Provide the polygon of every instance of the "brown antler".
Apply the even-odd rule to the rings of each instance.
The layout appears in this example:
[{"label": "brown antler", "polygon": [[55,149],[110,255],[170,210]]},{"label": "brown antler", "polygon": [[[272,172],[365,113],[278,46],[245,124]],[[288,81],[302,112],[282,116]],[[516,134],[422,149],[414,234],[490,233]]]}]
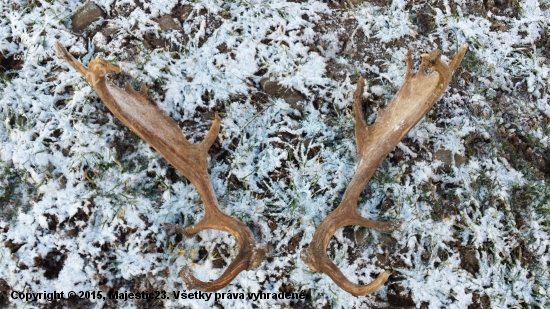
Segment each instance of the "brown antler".
[{"label": "brown antler", "polygon": [[[326,273],[336,284],[349,293],[356,295],[366,295],[374,292],[387,281],[390,275],[389,271],[384,271],[371,283],[366,286],[355,284],[348,280],[326,254],[326,248],[331,237],[339,228],[349,225],[357,225],[368,228],[374,228],[385,231],[390,230],[400,223],[372,221],[361,217],[357,210],[357,204],[359,195],[383,160],[409,130],[422,118],[441,96],[451,80],[453,73],[460,63],[468,47],[463,46],[448,64],[441,60],[441,52],[436,50],[429,54],[422,54],[422,61],[419,71],[415,74],[412,70],[412,61],[410,49],[406,57],[407,70],[404,83],[396,95],[387,106],[379,112],[375,123],[368,127],[364,119],[361,105],[364,83],[363,78],[360,77],[354,94],[355,130],[358,153],[358,161],[356,173],[345,192],[340,205],[322,221],[315,232],[310,246],[302,252],[301,259],[315,272]],[[434,72],[430,74],[425,72],[430,67]]]},{"label": "brown antler", "polygon": [[89,69],[85,67],[72,56],[60,43],[56,42],[57,54],[86,78],[112,113],[135,133],[157,150],[163,157],[186,177],[197,189],[204,204],[205,210],[204,218],[199,222],[185,228],[170,224],[165,224],[166,227],[189,236],[206,229],[215,229],[231,233],[235,237],[239,247],[239,252],[236,258],[227,268],[220,278],[212,282],[202,282],[194,277],[190,269],[186,266],[180,271],[180,275],[190,289],[200,289],[206,291],[214,291],[222,288],[231,282],[241,271],[254,268],[262,261],[265,254],[263,247],[257,246],[250,230],[244,223],[223,213],[218,206],[218,202],[207,172],[206,160],[209,149],[216,139],[219,132],[221,120],[217,114],[211,127],[205,138],[201,143],[194,145],[187,140],[176,122],[171,118],[165,115],[147,95],[147,89],[143,83],[140,91],[134,90],[128,82],[123,90],[112,83],[107,83],[105,77],[108,72],[121,72],[119,67],[101,59],[94,59],[90,61]]}]

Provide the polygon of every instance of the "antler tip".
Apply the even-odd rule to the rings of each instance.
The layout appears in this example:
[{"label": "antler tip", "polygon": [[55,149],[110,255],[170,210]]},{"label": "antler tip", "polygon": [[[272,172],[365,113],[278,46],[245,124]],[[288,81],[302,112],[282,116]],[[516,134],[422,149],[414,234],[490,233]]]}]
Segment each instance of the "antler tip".
[{"label": "antler tip", "polygon": [[469,45],[465,44],[457,51],[457,53],[453,55],[453,59],[449,62],[449,66],[453,72],[455,71],[462,60],[467,50],[468,46]]},{"label": "antler tip", "polygon": [[69,59],[68,51],[67,50],[60,42],[56,41],[55,43],[55,47],[56,51],[58,57],[66,61]]},{"label": "antler tip", "polygon": [[147,94],[148,90],[145,82],[142,82],[141,88],[140,91],[143,95],[147,96]]},{"label": "antler tip", "polygon": [[379,275],[377,279],[380,279],[381,285],[385,284],[388,280],[391,274],[391,272],[387,271],[385,271],[383,272]]},{"label": "antler tip", "polygon": [[253,250],[251,255],[250,260],[248,267],[248,271],[256,267],[261,263],[264,258],[266,253],[265,246],[257,245],[256,246]]},{"label": "antler tip", "polygon": [[406,78],[409,78],[413,76],[414,75],[412,65],[413,65],[412,56],[412,48],[409,48],[407,52],[405,60],[406,66]]},{"label": "antler tip", "polygon": [[186,236],[188,236],[186,231],[185,228],[182,227],[178,225],[174,224],[167,223],[163,223],[163,224],[167,229],[172,230],[178,233],[182,234]]},{"label": "antler tip", "polygon": [[391,274],[389,271],[385,271],[381,273],[377,276],[377,277],[371,284],[363,286],[355,286],[351,288],[343,287],[343,289],[351,293],[352,294],[359,296],[363,296],[371,294],[375,292],[387,282]]},{"label": "antler tip", "polygon": [[465,44],[461,46],[458,51],[454,56],[453,54],[453,58],[456,58],[457,56],[462,57],[465,53],[467,50],[468,46],[469,45]]}]

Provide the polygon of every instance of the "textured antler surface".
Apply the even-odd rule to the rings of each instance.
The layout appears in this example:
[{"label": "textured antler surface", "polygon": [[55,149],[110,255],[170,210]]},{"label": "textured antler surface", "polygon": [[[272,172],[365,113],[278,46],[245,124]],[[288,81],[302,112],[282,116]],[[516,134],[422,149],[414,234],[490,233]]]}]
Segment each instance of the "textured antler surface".
[{"label": "textured antler surface", "polygon": [[[389,271],[384,271],[371,283],[367,285],[358,285],[349,281],[333,262],[327,256],[326,249],[331,237],[339,228],[349,225],[354,225],[386,231],[393,229],[399,223],[373,221],[361,217],[357,210],[358,199],[363,189],[386,156],[390,153],[408,131],[422,118],[441,96],[449,84],[453,74],[460,63],[468,47],[463,46],[448,64],[441,60],[441,52],[436,50],[429,54],[422,54],[422,61],[418,72],[414,74],[410,49],[406,59],[407,69],[404,83],[396,95],[384,109],[379,112],[375,123],[368,127],[364,119],[361,105],[364,83],[363,77],[359,79],[354,96],[355,130],[358,153],[358,161],[355,175],[346,190],[339,207],[327,216],[317,228],[310,246],[302,252],[301,256],[303,261],[314,271],[324,273],[330,276],[337,285],[348,292],[357,295],[366,295],[374,292],[387,281],[390,275]],[[432,73],[425,72],[429,68],[433,69]]]},{"label": "textured antler surface", "polygon": [[222,288],[231,282],[241,271],[254,268],[262,261],[266,251],[261,247],[257,246],[250,230],[244,223],[222,212],[218,206],[218,202],[207,171],[207,158],[208,150],[215,141],[219,132],[221,120],[217,114],[207,135],[201,143],[194,145],[187,140],[176,122],[171,118],[165,115],[147,95],[147,89],[143,83],[140,91],[134,90],[128,82],[123,90],[112,83],[106,82],[106,74],[110,72],[121,72],[119,67],[101,59],[92,59],[88,69],[75,59],[58,41],[56,47],[58,55],[84,76],[96,91],[110,111],[123,123],[160,153],[163,157],[187,178],[197,189],[204,204],[205,210],[204,218],[199,222],[185,228],[170,224],[165,224],[166,227],[189,236],[206,229],[215,229],[229,232],[236,238],[239,248],[239,253],[233,262],[227,268],[220,278],[212,282],[202,282],[194,277],[190,269],[186,265],[179,274],[186,283],[188,288],[200,289],[206,291],[214,291]]}]

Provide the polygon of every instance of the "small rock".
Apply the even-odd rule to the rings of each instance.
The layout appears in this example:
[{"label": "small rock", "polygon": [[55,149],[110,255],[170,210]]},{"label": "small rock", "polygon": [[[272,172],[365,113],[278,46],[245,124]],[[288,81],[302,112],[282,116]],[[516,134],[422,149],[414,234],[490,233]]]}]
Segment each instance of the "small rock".
[{"label": "small rock", "polygon": [[284,100],[294,108],[300,111],[300,112],[303,111],[303,106],[298,102],[302,102],[306,99],[297,91],[291,88],[287,92],[284,97]]},{"label": "small rock", "polygon": [[421,33],[427,33],[432,31],[436,28],[435,17],[436,13],[435,12],[430,6],[426,4],[426,5],[422,6],[418,12],[417,13],[417,21],[419,25],[419,29]]},{"label": "small rock", "polygon": [[115,10],[120,16],[127,17],[133,12],[136,7],[136,2],[140,2],[136,0],[131,0],[133,1],[116,1],[115,8]]},{"label": "small rock", "polygon": [[164,16],[160,17],[158,23],[160,27],[163,31],[174,30],[180,30],[182,29],[180,24],[170,15],[162,15]]},{"label": "small rock", "polygon": [[283,96],[286,90],[282,85],[281,87],[277,81],[272,81],[267,78],[263,78],[262,80],[261,78],[260,84],[265,93],[270,96],[275,96],[279,97]]},{"label": "small rock", "polygon": [[462,247],[459,249],[460,259],[461,259],[460,266],[463,269],[469,272],[470,274],[475,275],[479,272],[479,262],[475,254],[476,253],[475,249],[474,249],[470,247]]},{"label": "small rock", "polygon": [[396,247],[397,241],[396,239],[390,236],[383,235],[379,237],[379,242],[382,247],[386,250],[391,253],[393,253],[396,251]]},{"label": "small rock", "polygon": [[457,153],[458,154],[454,154],[455,165],[458,167],[464,165],[466,162],[466,158],[463,156]]},{"label": "small rock", "polygon": [[402,285],[399,285],[399,283],[393,283],[388,285],[387,298],[389,303],[393,308],[398,307],[407,307],[411,306],[412,307],[417,306],[412,298],[411,291]]},{"label": "small rock", "polygon": [[176,13],[176,17],[177,16],[179,21],[183,22],[184,21],[190,16],[194,9],[192,5],[186,4],[187,5],[180,6],[175,9]]},{"label": "small rock", "polygon": [[364,246],[366,243],[366,237],[367,229],[365,228],[360,228],[355,231],[355,241],[358,246]]},{"label": "small rock", "polygon": [[458,167],[463,165],[466,162],[465,157],[459,154],[454,154],[454,157],[452,152],[446,149],[440,149],[434,153],[434,159],[441,161],[443,164],[443,170],[446,171],[450,171],[450,169],[453,164],[453,158],[454,160],[454,165]]},{"label": "small rock", "polygon": [[446,168],[448,168],[452,165],[453,155],[451,151],[444,149],[439,149],[439,150],[435,152],[434,157],[437,160],[441,161]]},{"label": "small rock", "polygon": [[161,46],[164,46],[164,42],[166,41],[157,36],[153,33],[147,33],[143,35],[143,36],[145,40],[143,42],[148,49],[154,49]]},{"label": "small rock", "polygon": [[301,101],[305,101],[304,97],[301,93],[297,91],[292,88],[288,88],[281,85],[276,81],[272,81],[267,78],[262,78],[260,84],[265,93],[270,96],[281,97],[289,104],[294,108],[300,111],[303,111],[303,106],[297,103]]},{"label": "small rock", "polygon": [[75,13],[71,19],[72,23],[71,24],[73,31],[78,32],[88,27],[89,25],[98,20],[105,17],[105,13],[101,9],[101,8],[94,3],[89,1]]},{"label": "small rock", "polygon": [[99,286],[99,287],[102,292],[103,290],[103,293],[108,293],[110,291],[110,287],[108,285],[104,284],[102,285]]},{"label": "small rock", "polygon": [[116,33],[118,30],[116,26],[112,23],[110,21],[104,28],[103,26],[101,32],[104,37],[108,38],[112,35]]},{"label": "small rock", "polygon": [[[162,31],[175,30],[181,30],[182,28],[179,22],[170,15],[164,15],[158,19],[158,24]],[[144,42],[145,46],[149,49],[153,49],[165,46],[167,42],[162,36],[158,36],[154,33],[145,33],[144,36]]]},{"label": "small rock", "polygon": [[99,52],[105,52],[107,45],[108,42],[106,37],[100,32],[98,32],[93,38],[92,40],[95,46],[95,50]]}]

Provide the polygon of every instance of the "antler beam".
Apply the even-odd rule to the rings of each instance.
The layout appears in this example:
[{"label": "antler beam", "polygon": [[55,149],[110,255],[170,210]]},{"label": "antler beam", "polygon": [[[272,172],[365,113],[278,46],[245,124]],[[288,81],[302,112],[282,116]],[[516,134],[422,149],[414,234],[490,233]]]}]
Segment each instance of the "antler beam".
[{"label": "antler beam", "polygon": [[228,285],[241,271],[254,268],[262,261],[265,254],[264,248],[256,245],[252,232],[244,223],[222,212],[218,206],[218,202],[207,171],[207,160],[208,150],[215,141],[219,132],[221,120],[217,114],[207,135],[201,143],[194,145],[187,140],[176,122],[161,111],[153,100],[148,97],[146,85],[142,84],[141,91],[135,91],[128,82],[123,90],[112,83],[107,83],[105,77],[108,72],[121,72],[119,67],[101,59],[94,59],[90,61],[89,69],[85,67],[68,52],[60,43],[56,41],[56,47],[58,55],[86,78],[112,113],[135,133],[148,143],[189,180],[197,189],[204,204],[205,210],[204,218],[199,222],[185,228],[170,224],[165,224],[166,227],[189,236],[206,229],[215,229],[231,233],[236,239],[239,249],[239,253],[235,259],[227,268],[220,278],[212,282],[202,282],[194,277],[189,267],[185,266],[179,273],[189,289],[200,289],[204,291],[216,291]]},{"label": "antler beam", "polygon": [[[360,77],[354,94],[355,126],[356,141],[358,150],[358,162],[355,175],[346,190],[339,206],[323,220],[316,230],[311,243],[301,254],[301,258],[313,271],[327,274],[336,284],[349,293],[356,295],[365,295],[373,293],[389,279],[390,272],[384,271],[371,283],[367,285],[358,285],[349,281],[333,262],[327,256],[326,249],[332,235],[343,226],[354,225],[386,231],[394,228],[400,223],[374,221],[361,217],[357,210],[358,199],[362,191],[378,167],[404,136],[428,111],[441,96],[449,84],[453,74],[460,63],[467,49],[465,44],[448,64],[441,60],[441,53],[438,49],[428,54],[421,54],[422,60],[418,73],[413,73],[412,68],[412,58],[410,49],[406,58],[407,69],[404,83],[396,95],[384,109],[379,112],[375,123],[368,127],[364,119],[362,109],[362,99],[364,80]],[[429,74],[425,71],[429,68],[434,71]]]}]

